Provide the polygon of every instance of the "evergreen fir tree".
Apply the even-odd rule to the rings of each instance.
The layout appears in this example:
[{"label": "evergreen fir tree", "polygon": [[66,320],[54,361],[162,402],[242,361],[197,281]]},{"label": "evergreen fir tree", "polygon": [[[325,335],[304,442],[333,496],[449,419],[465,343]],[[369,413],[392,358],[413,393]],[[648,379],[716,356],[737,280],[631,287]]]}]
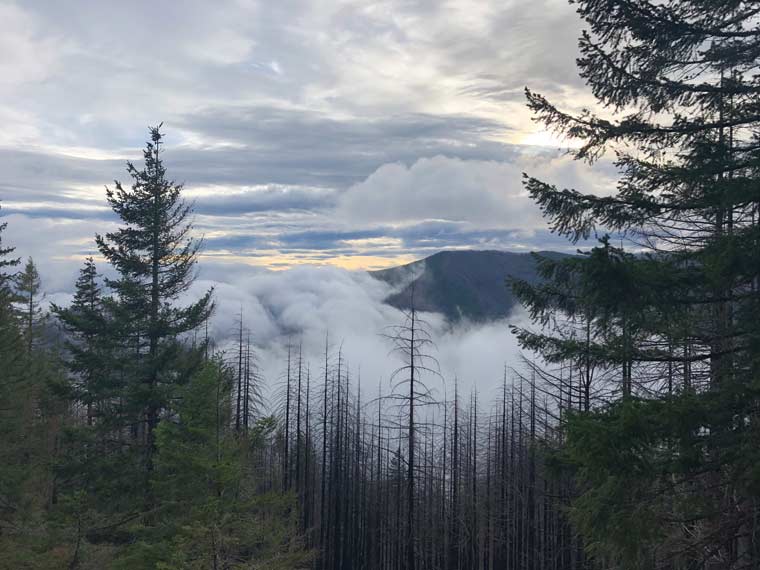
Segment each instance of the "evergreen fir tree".
[{"label": "evergreen fir tree", "polygon": [[34,345],[39,339],[40,329],[43,319],[43,313],[40,306],[41,284],[40,276],[32,258],[30,257],[21,272],[16,275],[15,284],[16,300],[19,306],[19,314],[23,327],[27,349],[30,354]]},{"label": "evergreen fir tree", "polygon": [[59,500],[59,487],[52,468],[57,460],[57,445],[60,435],[60,420],[64,415],[65,405],[59,398],[61,383],[58,368],[47,353],[35,346],[36,331],[38,310],[35,299],[39,288],[39,280],[33,263],[27,264],[21,288],[33,293],[31,304],[25,301],[21,316],[27,317],[32,306],[31,334],[27,327],[30,322],[19,318],[19,312],[12,302],[18,299],[12,287],[14,279],[1,270],[17,265],[17,260],[3,259],[13,248],[0,248],[0,274],[2,278],[0,308],[0,388],[0,568],[56,568],[56,555],[50,550],[49,514]]},{"label": "evergreen fir tree", "polygon": [[[580,39],[579,71],[600,103],[617,114],[613,120],[588,111],[576,116],[562,111],[540,95],[527,90],[529,106],[544,125],[580,142],[575,158],[592,161],[615,149],[621,174],[616,194],[604,197],[556,187],[528,176],[524,184],[557,232],[575,241],[605,232],[617,232],[641,250],[633,256],[605,240],[582,259],[541,263],[547,282],[539,287],[516,281],[512,285],[544,330],[518,329],[520,341],[552,362],[593,360],[596,365],[614,370],[622,400],[571,420],[566,458],[577,471],[582,492],[572,510],[595,555],[605,564],[623,568],[708,565],[739,569],[760,557],[760,540],[750,531],[758,517],[758,472],[748,464],[759,460],[750,443],[757,435],[760,280],[757,174],[760,164],[757,57],[760,42],[755,4],[731,0],[642,2],[622,0],[579,0],[576,7],[590,28]],[[574,319],[587,319],[591,333],[583,340],[566,325]],[[674,373],[683,376],[683,391],[672,399]]]},{"label": "evergreen fir tree", "polygon": [[[20,264],[20,259],[7,257],[15,251],[15,247],[4,246],[2,240],[2,234],[7,227],[7,222],[1,222],[0,227],[0,348],[5,358],[15,362],[22,352],[15,349],[17,338],[17,331],[11,320],[12,316],[11,303],[14,298],[13,291],[13,274],[8,271]],[[4,360],[4,366],[8,366],[7,370],[11,369],[8,360]]]},{"label": "evergreen fir tree", "polygon": [[0,304],[6,304],[10,302],[12,298],[12,280],[13,274],[8,271],[19,265],[21,259],[8,257],[15,251],[14,247],[3,245],[2,234],[7,229],[7,221],[0,223]]},{"label": "evergreen fir tree", "polygon": [[2,246],[2,233],[8,225],[3,222],[0,226],[0,361],[2,368],[0,379],[0,438],[3,443],[0,447],[0,514],[0,536],[4,536],[3,529],[13,518],[17,511],[28,466],[24,460],[24,448],[21,443],[25,426],[22,409],[27,408],[25,404],[26,390],[28,386],[24,373],[26,362],[24,345],[11,302],[14,298],[12,286],[12,275],[7,273],[8,269],[18,265],[19,260],[7,258],[14,251],[13,247]]},{"label": "evergreen fir tree", "polygon": [[154,432],[162,412],[168,406],[174,387],[185,378],[176,363],[184,351],[180,343],[182,335],[191,331],[203,323],[212,309],[211,291],[186,307],[176,306],[177,298],[191,286],[201,241],[191,238],[190,208],[181,197],[182,186],[168,179],[161,155],[162,135],[159,127],[150,128],[150,139],[143,153],[145,167],[140,170],[131,162],[126,165],[132,181],[131,189],[124,188],[120,182],[107,191],[108,202],[125,226],[103,236],[95,236],[101,253],[119,274],[118,278],[105,280],[112,290],[119,305],[115,317],[131,351],[125,364],[132,379],[128,392],[127,406],[137,417],[138,434],[144,449],[143,462],[146,474],[153,469]]},{"label": "evergreen fir tree", "polygon": [[305,567],[310,556],[297,538],[297,518],[288,514],[293,509],[292,494],[255,493],[259,473],[249,468],[252,455],[266,444],[276,425],[271,417],[254,423],[251,431],[241,434],[233,429],[233,399],[234,371],[217,358],[212,358],[179,391],[176,421],[163,421],[156,431],[157,447],[152,483],[157,498],[158,524],[142,530],[137,541],[128,547],[115,564],[114,568],[176,568],[189,569],[261,567],[284,570]]},{"label": "evergreen fir tree", "polygon": [[76,378],[75,400],[84,404],[87,425],[92,425],[97,414],[96,403],[105,399],[108,390],[104,383],[111,376],[109,372],[111,354],[109,350],[111,346],[109,331],[110,322],[107,314],[106,301],[103,297],[96,266],[92,257],[87,257],[75,285],[74,299],[70,307],[63,308],[53,304],[52,310],[63,326],[69,337],[65,345],[68,356],[68,368]]}]

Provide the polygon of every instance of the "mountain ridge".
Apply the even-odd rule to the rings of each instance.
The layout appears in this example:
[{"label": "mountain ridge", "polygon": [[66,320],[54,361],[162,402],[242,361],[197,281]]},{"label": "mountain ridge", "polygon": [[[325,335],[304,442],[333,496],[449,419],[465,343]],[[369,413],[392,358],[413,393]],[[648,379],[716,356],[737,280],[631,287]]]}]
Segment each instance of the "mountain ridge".
[{"label": "mountain ridge", "polygon": [[[451,323],[466,320],[477,322],[487,322],[507,317],[518,303],[506,283],[507,278],[511,276],[534,283],[539,280],[535,260],[531,254],[497,250],[444,250],[422,259],[398,267],[368,272],[375,278],[387,283],[396,289],[384,302],[401,309],[409,309],[413,286],[417,310],[442,313]],[[536,251],[537,254],[552,258],[560,258],[570,255],[551,251]]]}]

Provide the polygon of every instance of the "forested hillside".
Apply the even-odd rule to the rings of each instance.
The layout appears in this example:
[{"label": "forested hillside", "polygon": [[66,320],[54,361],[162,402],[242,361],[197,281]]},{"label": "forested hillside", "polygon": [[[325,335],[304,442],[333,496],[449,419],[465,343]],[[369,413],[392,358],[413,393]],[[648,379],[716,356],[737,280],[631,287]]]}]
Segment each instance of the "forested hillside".
[{"label": "forested hillside", "polygon": [[[415,306],[422,311],[441,313],[451,322],[466,320],[481,322],[504,318],[511,314],[519,303],[509,288],[504,287],[505,276],[515,277],[531,283],[538,281],[537,265],[534,256],[528,253],[518,253],[503,251],[443,251],[426,258],[403,266],[370,272],[375,278],[393,285],[396,289],[386,302],[405,310],[411,309],[412,288],[414,292]],[[555,252],[541,252],[545,256],[558,260],[565,255]]]},{"label": "forested hillside", "polygon": [[[84,259],[71,304],[47,308],[36,262],[0,242],[0,569],[161,569],[470,570],[755,569],[760,567],[760,80],[760,10],[754,3],[731,0],[644,2],[613,0],[578,0],[575,4],[588,29],[580,39],[579,71],[604,114],[566,112],[532,90],[525,93],[536,120],[572,141],[574,158],[591,162],[614,153],[621,174],[617,187],[603,196],[555,187],[530,174],[523,182],[553,230],[571,243],[598,238],[597,245],[575,256],[534,254],[530,269],[507,276],[489,252],[481,279],[435,282],[452,255],[437,256],[418,287],[388,273],[379,276],[404,285],[391,301],[403,310],[400,321],[379,332],[397,369],[381,380],[352,360],[347,340],[324,331],[322,357],[308,359],[297,331],[285,343],[280,378],[263,378],[243,311],[225,340],[208,336],[214,290],[188,299],[203,243],[194,231],[191,207],[166,169],[161,128],[152,128],[140,164],[127,163],[128,184],[109,186],[104,197],[119,222],[113,231],[93,237],[99,255]],[[458,378],[440,367],[427,311],[445,306],[448,318],[487,316],[501,287],[528,310],[532,325],[513,328],[526,357],[497,371],[502,386],[495,398],[462,389]]]}]

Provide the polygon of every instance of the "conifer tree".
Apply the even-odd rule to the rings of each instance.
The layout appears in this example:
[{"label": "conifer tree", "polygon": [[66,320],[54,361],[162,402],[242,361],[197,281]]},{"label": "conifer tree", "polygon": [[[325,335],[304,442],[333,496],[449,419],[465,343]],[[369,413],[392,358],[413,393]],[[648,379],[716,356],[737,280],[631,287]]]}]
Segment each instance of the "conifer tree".
[{"label": "conifer tree", "polygon": [[9,258],[16,248],[2,245],[2,234],[8,225],[4,221],[0,226],[0,362],[2,362],[3,373],[0,377],[0,393],[4,404],[0,418],[0,432],[4,433],[3,440],[9,440],[5,430],[12,429],[5,425],[5,420],[12,424],[14,419],[14,406],[9,404],[17,390],[21,369],[23,365],[22,357],[23,353],[22,345],[11,301],[14,299],[13,287],[13,275],[7,271],[20,263],[19,258]]},{"label": "conifer tree", "polygon": [[[621,176],[614,195],[602,196],[559,187],[527,176],[525,186],[548,219],[554,231],[574,241],[613,231],[640,250],[634,256],[606,240],[582,259],[542,263],[547,284],[535,287],[516,281],[515,289],[543,330],[517,330],[521,343],[550,361],[582,363],[615,371],[618,400],[570,420],[566,457],[578,474],[582,492],[572,510],[596,557],[606,565],[629,568],[716,566],[741,569],[760,556],[760,542],[751,531],[757,518],[757,473],[748,466],[759,459],[750,442],[757,436],[758,310],[760,306],[758,249],[760,196],[756,183],[760,158],[758,142],[760,78],[756,73],[760,43],[757,5],[733,0],[642,2],[626,0],[579,0],[575,5],[588,26],[580,40],[579,70],[598,102],[614,115],[602,117],[589,110],[576,115],[561,110],[539,94],[527,90],[528,105],[545,126],[579,142],[574,157],[592,162],[615,151]],[[588,326],[585,339],[562,324],[563,318],[576,319]],[[674,370],[681,369],[684,390],[672,399]]]},{"label": "conifer tree", "polygon": [[80,271],[79,276],[75,284],[75,292],[72,304],[66,308],[53,304],[52,310],[70,337],[65,344],[68,355],[68,368],[77,378],[75,393],[75,399],[85,404],[87,425],[93,424],[97,411],[94,407],[96,402],[106,397],[106,382],[110,375],[111,362],[109,324],[107,301],[103,296],[96,265],[92,257],[88,257]]},{"label": "conifer tree", "polygon": [[31,353],[33,347],[38,338],[43,318],[43,314],[40,304],[40,296],[41,280],[36,266],[30,256],[21,272],[16,275],[15,282],[16,300],[19,306],[19,313],[26,342],[27,352]]},{"label": "conifer tree", "polygon": [[138,416],[139,435],[144,447],[143,465],[148,474],[153,468],[152,456],[155,446],[154,432],[162,412],[170,399],[173,387],[183,381],[178,360],[183,351],[178,339],[204,323],[212,308],[211,291],[187,306],[177,306],[178,297],[188,289],[194,280],[194,270],[201,242],[192,237],[191,209],[181,197],[182,185],[168,179],[162,157],[162,134],[159,127],[150,128],[150,140],[143,151],[144,167],[140,170],[131,162],[127,162],[127,171],[132,180],[131,188],[126,188],[117,180],[114,189],[107,189],[107,201],[124,225],[114,232],[96,236],[96,242],[101,253],[118,273],[118,278],[105,280],[116,296],[120,326],[134,351],[131,357],[133,375],[129,406]]},{"label": "conifer tree", "polygon": [[[0,568],[55,567],[55,557],[49,547],[50,526],[48,516],[58,501],[58,486],[52,466],[56,461],[60,421],[66,407],[56,398],[60,384],[57,368],[47,353],[36,346],[38,314],[36,298],[39,287],[39,280],[33,263],[28,263],[21,289],[27,288],[33,292],[31,304],[26,297],[21,311],[12,304],[20,300],[12,285],[18,290],[19,280],[5,273],[7,268],[17,266],[17,261],[6,258],[14,249],[0,248]],[[32,306],[31,335],[28,327],[29,306]]]},{"label": "conifer tree", "polygon": [[152,482],[157,496],[158,524],[141,532],[140,539],[129,545],[116,562],[114,568],[181,568],[186,569],[231,568],[258,565],[262,567],[285,570],[304,566],[309,557],[296,536],[296,521],[287,515],[292,506],[292,496],[254,491],[260,474],[251,469],[249,450],[256,450],[264,446],[275,425],[273,418],[262,418],[253,423],[250,430],[241,434],[234,430],[233,411],[235,371],[214,356],[178,390],[177,417],[172,421],[162,422],[156,431],[157,450]]},{"label": "conifer tree", "polygon": [[7,229],[7,221],[0,223],[0,304],[6,304],[10,302],[12,298],[12,281],[13,273],[8,273],[11,269],[19,265],[21,259],[9,257],[15,250],[15,248],[3,244],[2,233]]},{"label": "conifer tree", "polygon": [[[21,487],[26,478],[25,470],[29,468],[28,463],[22,459],[27,451],[22,444],[25,428],[24,411],[26,407],[27,385],[24,371],[26,367],[24,344],[10,300],[12,300],[11,277],[3,271],[18,264],[18,260],[5,258],[15,250],[0,245],[0,360],[2,367],[0,379],[0,438],[3,443],[0,447],[0,506],[0,531],[16,512],[20,498]],[[4,222],[0,227],[0,235],[7,226]]]}]

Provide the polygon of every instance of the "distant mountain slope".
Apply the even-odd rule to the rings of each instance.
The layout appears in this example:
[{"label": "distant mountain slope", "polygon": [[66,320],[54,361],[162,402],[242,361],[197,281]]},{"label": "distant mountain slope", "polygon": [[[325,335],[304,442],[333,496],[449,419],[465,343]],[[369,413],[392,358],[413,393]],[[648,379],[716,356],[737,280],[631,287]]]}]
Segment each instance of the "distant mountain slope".
[{"label": "distant mountain slope", "polygon": [[[443,251],[421,260],[399,267],[370,272],[372,276],[400,289],[386,300],[388,304],[404,309],[409,308],[412,283],[415,287],[415,304],[419,310],[443,313],[449,320],[456,321],[465,318],[475,321],[489,321],[507,316],[517,302],[505,282],[508,276],[513,276],[533,282],[537,279],[534,260],[530,254],[499,251]],[[550,257],[562,257],[567,254],[553,252],[539,252]]]}]

